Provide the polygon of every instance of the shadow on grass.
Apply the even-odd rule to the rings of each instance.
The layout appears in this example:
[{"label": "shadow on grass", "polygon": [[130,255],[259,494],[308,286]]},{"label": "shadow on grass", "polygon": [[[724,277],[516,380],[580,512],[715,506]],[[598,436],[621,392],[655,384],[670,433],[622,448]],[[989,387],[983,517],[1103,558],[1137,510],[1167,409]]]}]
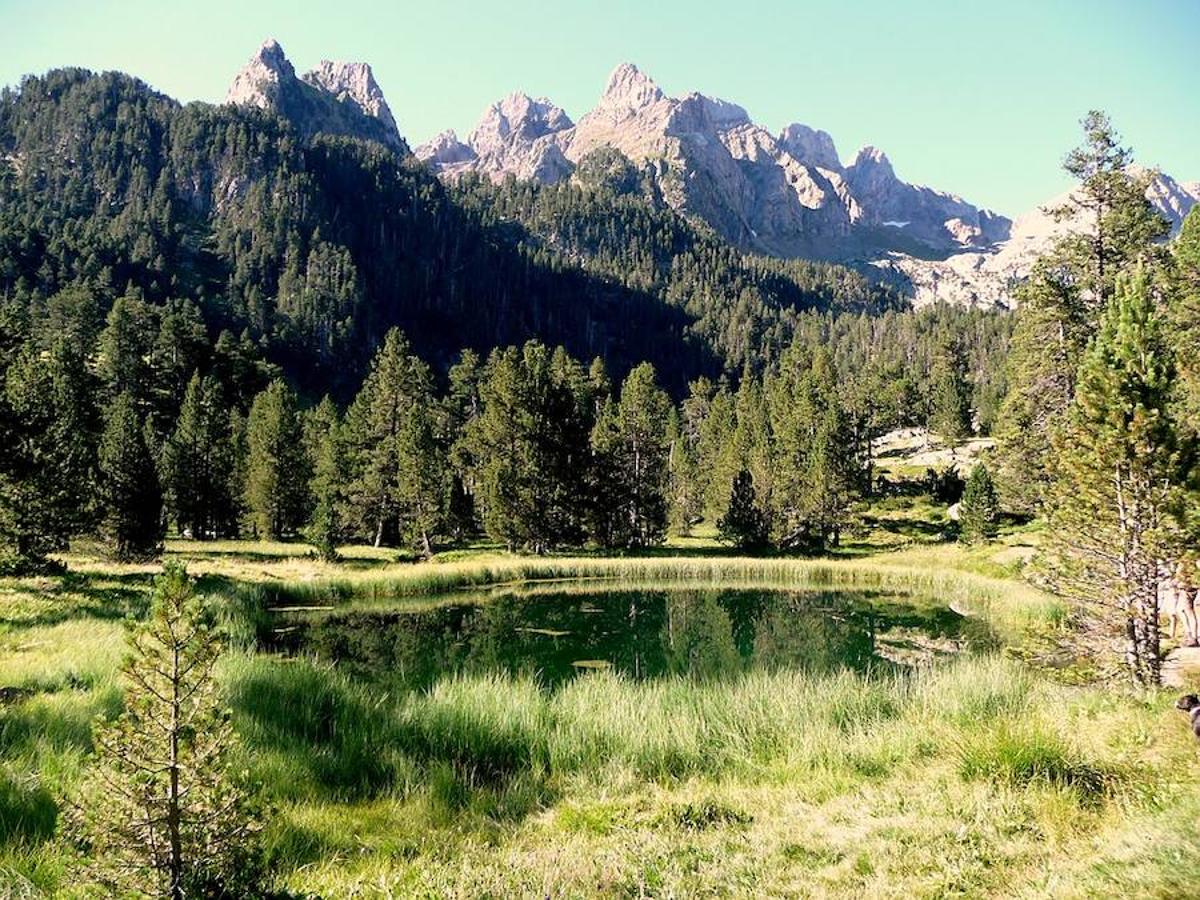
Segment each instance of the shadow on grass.
[{"label": "shadow on grass", "polygon": [[62,574],[44,577],[41,583],[29,587],[26,591],[38,601],[32,604],[15,601],[0,607],[0,624],[15,628],[55,625],[70,620],[84,618],[115,620],[130,616],[141,617],[148,608],[150,589],[154,575],[150,573],[101,573],[69,571]]}]

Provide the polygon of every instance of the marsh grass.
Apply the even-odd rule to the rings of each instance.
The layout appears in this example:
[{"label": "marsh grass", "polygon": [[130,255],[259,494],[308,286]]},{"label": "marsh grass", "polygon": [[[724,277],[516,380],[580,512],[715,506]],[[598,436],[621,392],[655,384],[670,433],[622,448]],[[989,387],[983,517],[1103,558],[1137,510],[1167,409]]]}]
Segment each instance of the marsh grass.
[{"label": "marsh grass", "polygon": [[356,573],[333,578],[265,585],[263,594],[271,605],[292,606],[342,604],[393,603],[399,599],[436,595],[464,589],[584,579],[605,580],[625,586],[711,585],[785,588],[789,587],[887,590],[935,598],[961,612],[981,616],[1010,639],[1032,627],[1056,627],[1066,616],[1061,602],[1023,583],[973,572],[942,567],[921,559],[886,562],[875,560],[819,560],[725,557],[593,558],[587,557],[533,558],[505,556],[446,563],[430,563],[372,573]]},{"label": "marsh grass", "polygon": [[[667,678],[637,682],[606,671],[585,674],[552,689],[523,676],[448,675],[422,691],[402,690],[386,674],[366,682],[310,658],[282,659],[253,652],[273,605],[432,603],[469,589],[516,584],[531,592],[607,586],[668,587],[686,584],[899,592],[983,617],[1010,643],[1061,622],[1061,605],[1012,579],[1012,563],[1034,537],[1021,535],[1003,547],[980,552],[932,542],[874,557],[818,560],[686,556],[522,558],[483,549],[414,565],[384,553],[333,566],[305,557],[305,547],[171,544],[201,579],[233,648],[219,675],[243,742],[243,762],[273,803],[265,851],[281,889],[325,896],[711,895],[890,896],[1186,896],[1195,886],[1184,876],[1200,846],[1200,793],[1193,778],[1196,749],[1166,697],[1062,685],[996,652],[897,673],[751,671],[730,680]],[[53,895],[76,888],[78,859],[52,833],[58,800],[80,776],[96,716],[115,716],[122,699],[113,675],[122,647],[120,618],[133,614],[154,567],[118,566],[80,556],[67,577],[0,581],[0,886],[21,896]]]}]

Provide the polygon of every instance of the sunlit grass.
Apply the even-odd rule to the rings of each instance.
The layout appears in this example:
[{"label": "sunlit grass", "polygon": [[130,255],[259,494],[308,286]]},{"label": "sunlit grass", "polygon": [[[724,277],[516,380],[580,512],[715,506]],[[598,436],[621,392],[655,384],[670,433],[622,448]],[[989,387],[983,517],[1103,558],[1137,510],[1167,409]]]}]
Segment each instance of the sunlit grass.
[{"label": "sunlit grass", "polygon": [[[399,691],[391,680],[355,681],[334,665],[234,651],[221,664],[220,681],[244,744],[242,761],[273,803],[264,850],[281,889],[324,896],[734,895],[863,896],[1187,896],[1193,883],[1183,876],[1200,847],[1200,804],[1194,743],[1168,697],[1057,684],[1029,666],[994,652],[887,675],[753,671],[731,680],[631,680],[609,672],[590,673],[550,691],[531,678],[497,675],[446,676],[424,691]],[[840,559],[705,557],[713,537],[701,530],[656,557],[516,557],[483,545],[416,564],[392,550],[346,547],[342,564],[321,563],[303,544],[169,542],[168,552],[200,577],[236,647],[251,648],[263,608],[276,603],[417,604],[470,589],[520,583],[522,590],[625,586],[666,588],[685,584],[885,590],[983,617],[1009,642],[1061,622],[1062,605],[1013,577],[1038,534],[1011,530],[996,544],[967,549],[932,537]],[[0,896],[69,893],[80,880],[78,861],[54,833],[60,801],[80,776],[96,715],[114,716],[121,702],[114,673],[123,650],[121,618],[140,614],[155,566],[114,566],[83,545],[67,557],[69,576],[0,580]],[[921,501],[878,513],[939,523]]]}]

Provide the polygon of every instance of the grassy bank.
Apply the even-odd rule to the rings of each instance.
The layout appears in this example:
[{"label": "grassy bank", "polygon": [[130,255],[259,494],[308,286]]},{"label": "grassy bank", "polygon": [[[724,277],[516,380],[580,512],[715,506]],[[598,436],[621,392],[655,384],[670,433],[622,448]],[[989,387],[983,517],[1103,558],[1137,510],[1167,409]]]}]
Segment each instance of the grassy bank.
[{"label": "grassy bank", "polygon": [[[494,675],[443,677],[427,690],[405,691],[385,676],[363,682],[328,664],[236,651],[225,660],[219,675],[244,741],[245,764],[274,804],[265,847],[278,887],[324,896],[703,895],[894,896],[1186,896],[1194,892],[1188,862],[1200,849],[1200,800],[1196,748],[1167,695],[1063,685],[1000,652],[897,674],[753,672],[731,680],[638,682],[596,671],[549,691],[531,679]],[[173,543],[231,622],[245,624],[265,603],[370,605],[514,582],[543,587],[552,579],[601,579],[606,586],[708,584],[875,589],[908,593],[984,616],[1011,640],[1061,620],[1061,606],[1011,577],[1025,538],[978,550],[921,542],[877,555],[817,560],[711,557],[691,545],[672,555],[624,559],[504,557],[486,548],[414,565],[386,551],[350,549],[343,564],[321,564],[296,545]],[[151,566],[113,566],[76,553],[67,577],[0,580],[0,896],[78,895],[77,859],[54,834],[58,803],[77,778],[90,746],[90,721],[120,708],[113,674],[122,650],[122,616],[141,614]]]}]

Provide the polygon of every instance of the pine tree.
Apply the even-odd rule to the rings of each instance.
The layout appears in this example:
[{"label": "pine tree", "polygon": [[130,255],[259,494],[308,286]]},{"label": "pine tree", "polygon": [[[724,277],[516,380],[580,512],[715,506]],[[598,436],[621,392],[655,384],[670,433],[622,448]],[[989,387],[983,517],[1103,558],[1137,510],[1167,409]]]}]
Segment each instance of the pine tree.
[{"label": "pine tree", "polygon": [[44,354],[28,344],[8,367],[0,400],[0,435],[4,449],[0,454],[0,564],[17,569],[37,569],[47,566],[47,554],[64,548],[72,535],[90,528],[93,523],[96,442],[91,385],[82,358],[73,343],[60,339]]},{"label": "pine tree", "polygon": [[1078,183],[1067,202],[1050,211],[1058,218],[1081,222],[1083,228],[1071,228],[1037,263],[1026,285],[1020,290],[1018,318],[1007,365],[1008,393],[999,411],[997,424],[999,489],[1006,506],[1028,514],[1037,511],[1048,482],[1051,435],[1062,422],[1072,402],[1080,363],[1113,294],[1117,274],[1141,260],[1158,255],[1154,244],[1168,234],[1169,226],[1144,196],[1152,173],[1132,174],[1129,168],[1133,153],[1123,145],[1106,114],[1093,110],[1082,121],[1084,141],[1067,155],[1063,167]]},{"label": "pine tree", "polygon": [[301,425],[295,394],[283,381],[276,380],[254,399],[247,426],[246,504],[260,537],[268,540],[294,534],[307,519],[309,498],[308,491],[309,467],[304,450]]},{"label": "pine tree", "polygon": [[322,558],[334,562],[338,557],[337,547],[345,539],[345,527],[341,514],[346,484],[347,470],[341,421],[336,407],[327,395],[305,420],[304,441],[311,479],[309,483],[312,511],[306,532],[307,538],[315,545]]},{"label": "pine tree", "polygon": [[116,398],[106,411],[105,426],[99,449],[100,490],[103,510],[102,531],[111,546],[114,557],[121,561],[152,559],[161,552],[164,533],[162,514],[162,493],[153,457],[147,442],[147,424],[137,410],[134,398],[127,392]]},{"label": "pine tree", "polygon": [[1175,372],[1145,270],[1121,281],[1096,338],[1086,353],[1067,423],[1054,435],[1045,570],[1053,588],[1076,604],[1086,630],[1086,648],[1114,647],[1122,651],[1129,674],[1140,684],[1158,684],[1161,676],[1158,611],[1159,562],[1173,557],[1176,524],[1170,514],[1178,500],[1188,461],[1182,452],[1171,407]]},{"label": "pine tree", "polygon": [[403,511],[406,537],[428,558],[433,552],[433,535],[443,529],[449,488],[449,474],[444,450],[435,437],[433,409],[427,399],[414,406],[402,424],[398,442],[400,461],[397,484],[399,505]]},{"label": "pine tree", "polygon": [[647,362],[632,369],[622,384],[616,415],[618,477],[622,485],[619,517],[623,545],[635,548],[644,547],[661,542],[666,532],[668,471],[667,466],[668,438],[666,428],[671,409],[669,398],[657,385],[653,367]]},{"label": "pine tree", "polygon": [[762,511],[759,507],[751,473],[743,468],[735,477],[732,483],[728,510],[717,522],[719,539],[742,550],[760,550],[768,544],[768,526]]},{"label": "pine tree", "polygon": [[[774,485],[767,499],[781,547],[816,549],[838,544],[852,501],[862,488],[864,464],[850,422],[841,405],[833,368],[827,353],[820,348],[810,361],[800,348],[792,348],[781,363],[780,372],[767,387],[771,422],[761,430],[769,432]],[[760,479],[755,475],[756,489]]]},{"label": "pine tree", "polygon": [[442,512],[446,491],[445,450],[434,440],[432,378],[428,366],[415,356],[402,332],[391,330],[373,361],[370,373],[347,414],[344,430],[349,474],[343,513],[345,520],[378,546],[387,540],[416,536],[425,550]]},{"label": "pine tree", "polygon": [[221,407],[219,386],[213,379],[195,373],[189,383],[174,431],[164,446],[161,464],[168,511],[182,533],[201,540],[228,535],[237,531],[237,505],[231,487],[231,476],[237,462],[232,441],[230,415]]},{"label": "pine tree", "polygon": [[236,780],[231,764],[238,742],[215,691],[214,672],[221,649],[183,568],[170,564],[156,581],[148,620],[129,631],[130,655],[120,671],[125,685],[124,711],[114,722],[97,724],[94,737],[97,756],[68,817],[72,835],[83,845],[101,880],[116,893],[144,892],[177,900],[193,896],[245,896],[254,886],[253,846],[260,826],[250,795]]},{"label": "pine tree", "polygon": [[970,389],[965,376],[965,363],[960,346],[953,342],[944,342],[936,353],[930,375],[932,383],[932,399],[928,425],[930,430],[938,435],[949,444],[956,444],[971,433],[970,405]]},{"label": "pine tree", "polygon": [[563,354],[553,354],[539,342],[530,342],[520,349],[510,348],[492,353],[480,389],[482,412],[470,425],[465,441],[474,462],[471,474],[484,527],[491,537],[513,548],[527,548],[542,554],[556,546],[581,544],[588,505],[591,450],[588,439],[593,427],[591,412],[597,402],[582,368]]},{"label": "pine tree", "polygon": [[999,508],[995,488],[990,474],[985,464],[981,462],[973,467],[967,479],[959,509],[960,540],[967,543],[976,543],[993,539],[998,534]]}]

